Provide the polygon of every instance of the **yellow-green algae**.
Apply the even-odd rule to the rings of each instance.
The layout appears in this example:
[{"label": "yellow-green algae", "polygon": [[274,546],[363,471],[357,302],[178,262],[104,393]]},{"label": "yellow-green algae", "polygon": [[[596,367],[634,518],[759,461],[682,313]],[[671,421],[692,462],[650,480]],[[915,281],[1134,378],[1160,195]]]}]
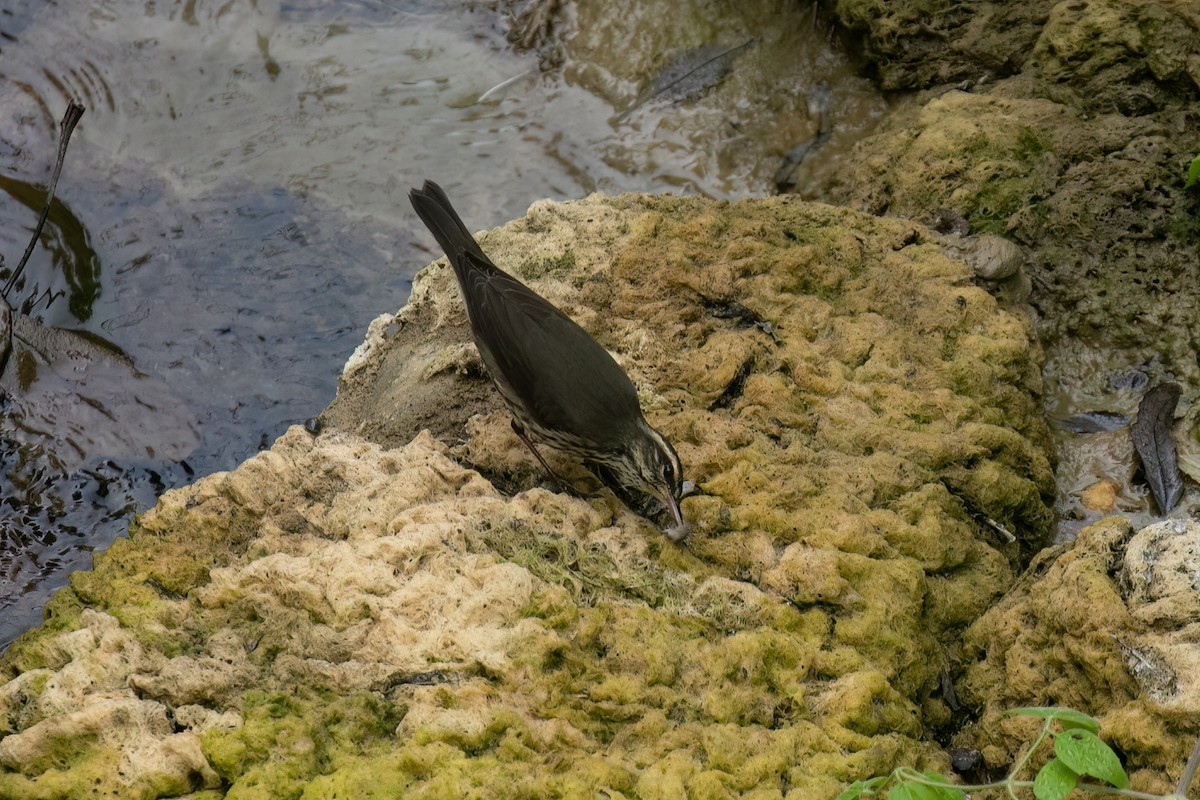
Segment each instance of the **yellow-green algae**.
[{"label": "yellow-green algae", "polygon": [[[1183,332],[1196,327],[1194,304],[1162,299],[1188,296],[1196,281],[1194,252],[1200,236],[1197,196],[1184,190],[1186,167],[1200,150],[1200,133],[1189,121],[1200,95],[1200,6],[1187,0],[1100,0],[1096,2],[1001,4],[971,0],[947,27],[948,41],[931,55],[926,32],[902,24],[927,3],[844,0],[837,9],[844,20],[868,32],[867,48],[892,56],[881,68],[892,76],[897,89],[930,89],[902,101],[880,129],[859,142],[823,187],[809,187],[810,195],[862,209],[929,221],[948,211],[964,216],[973,233],[991,231],[1008,237],[1026,248],[1042,339],[1053,349],[1060,337],[1131,350],[1113,359],[1130,365],[1162,360],[1164,375],[1195,380],[1194,346]],[[1006,21],[1027,40],[1006,70],[987,79],[975,66],[957,91],[926,79],[948,62],[988,61],[987,48],[1011,34],[985,27],[999,15],[1017,18]],[[1076,384],[1092,379],[1087,373],[1065,376]]]},{"label": "yellow-green algae", "polygon": [[[904,24],[928,3],[841,0],[836,13],[866,35],[865,50],[884,57],[877,67],[888,86],[912,91],[875,132],[861,140],[824,187],[807,187],[813,196],[871,211],[926,221],[961,213],[973,232],[992,230],[1020,245],[1034,290],[1029,298],[1048,358],[1047,381],[1054,407],[1068,413],[1099,408],[1134,411],[1139,392],[1114,392],[1110,376],[1135,365],[1154,381],[1175,380],[1193,394],[1200,376],[1191,334],[1200,322],[1194,296],[1200,196],[1184,189],[1185,169],[1200,149],[1200,133],[1190,121],[1200,98],[1200,4],[1186,0],[1000,3],[969,0],[940,25],[937,53],[930,53],[928,30]],[[1113,573],[1130,532],[1126,523],[1108,519],[1085,529],[1074,546],[1043,553],[1016,587],[965,635],[965,677],[955,683],[966,705],[983,710],[979,723],[962,732],[957,744],[981,748],[990,766],[1009,764],[1032,733],[1028,722],[1000,716],[1007,707],[1048,703],[1072,705],[1096,714],[1131,768],[1134,784],[1145,791],[1168,791],[1199,731],[1195,693],[1166,680],[1168,703],[1151,677],[1169,673],[1163,653],[1183,659],[1196,614],[1174,623],[1138,621],[1130,613],[1135,604]],[[1095,446],[1064,436],[1066,464],[1086,464],[1064,473],[1059,503],[1071,516],[1089,515],[1078,496],[1088,474],[1122,476],[1127,463],[1117,458],[1097,464],[1077,455]],[[1023,42],[1000,50],[996,45],[1016,35]],[[1013,54],[1008,62],[994,62],[995,53]]]},{"label": "yellow-green algae", "polygon": [[[455,289],[444,267],[425,271],[414,286],[413,312],[445,321],[380,344],[358,379],[379,382],[378,396],[360,388],[358,429],[392,448],[332,428],[315,439],[298,427],[236,470],[171,493],[52,603],[50,624],[18,641],[0,663],[13,682],[0,689],[0,788],[20,800],[35,786],[4,753],[30,740],[31,726],[111,691],[152,712],[176,714],[181,742],[197,742],[209,769],[202,786],[232,798],[403,797],[712,797],[832,798],[845,784],[904,763],[942,763],[925,736],[949,714],[936,689],[964,630],[1011,581],[1020,550],[1034,549],[1048,532],[1051,473],[1037,409],[1038,367],[1025,322],[1002,309],[917,226],[784,199],[738,203],[628,196],[535,206],[529,218],[486,236],[488,251],[566,307],[631,369],[653,422],[673,440],[701,493],[684,501],[695,532],[688,550],[678,548],[604,492],[583,499],[532,488],[507,498],[426,434],[400,447],[402,420],[372,416],[386,395],[389,351],[455,330]],[[517,486],[531,473],[502,412],[488,411],[468,425],[471,439],[452,453]],[[79,775],[111,795],[160,797],[127,782],[111,765],[129,752],[114,728],[49,783]],[[143,786],[163,786],[161,761],[136,764]],[[746,362],[752,363],[742,390],[713,405]],[[1015,534],[1010,544],[979,521],[985,516]],[[199,765],[167,757],[174,776]],[[713,313],[736,301],[752,316]],[[563,252],[573,253],[575,274],[563,276]],[[105,671],[97,667],[110,651],[122,656]],[[156,741],[154,728],[138,730],[139,742]],[[478,380],[453,370],[436,379]]]},{"label": "yellow-green algae", "polygon": [[[956,745],[980,750],[989,765],[1002,766],[1037,733],[1037,721],[1005,716],[1007,708],[1024,705],[1055,705],[1080,709],[1100,718],[1103,736],[1121,752],[1135,789],[1169,794],[1200,732],[1200,649],[1195,642],[1196,601],[1194,585],[1183,576],[1195,568],[1200,526],[1180,520],[1165,521],[1134,534],[1126,520],[1111,516],[1084,529],[1072,543],[1043,551],[1017,586],[966,631],[963,657],[968,666],[958,685],[961,699],[981,711],[979,718],[956,735]],[[1144,582],[1153,589],[1140,593],[1134,587]]]}]

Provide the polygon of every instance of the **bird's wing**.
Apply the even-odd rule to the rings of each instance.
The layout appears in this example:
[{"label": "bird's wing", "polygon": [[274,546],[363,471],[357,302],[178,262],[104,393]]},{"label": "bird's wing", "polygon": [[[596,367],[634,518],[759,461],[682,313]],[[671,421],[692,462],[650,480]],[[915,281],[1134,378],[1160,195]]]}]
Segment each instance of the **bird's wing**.
[{"label": "bird's wing", "polygon": [[470,320],[481,355],[496,381],[504,383],[544,427],[567,433],[590,446],[606,447],[621,436],[625,426],[635,424],[641,413],[633,383],[604,348],[565,314],[513,277],[467,252],[462,255],[459,273]]}]

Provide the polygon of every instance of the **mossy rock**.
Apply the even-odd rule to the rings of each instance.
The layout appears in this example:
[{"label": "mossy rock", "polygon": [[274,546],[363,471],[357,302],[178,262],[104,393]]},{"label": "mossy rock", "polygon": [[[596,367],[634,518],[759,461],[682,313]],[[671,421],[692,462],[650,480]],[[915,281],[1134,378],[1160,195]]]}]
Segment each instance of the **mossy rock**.
[{"label": "mossy rock", "polygon": [[[15,799],[40,796],[38,787],[79,781],[102,796],[167,797],[214,789],[231,798],[537,796],[722,797],[832,798],[846,784],[905,763],[945,765],[925,734],[951,717],[938,688],[966,629],[1011,582],[1016,567],[1049,533],[1052,476],[1038,404],[1039,366],[1027,320],[1000,307],[923,227],[785,199],[728,204],[697,199],[628,196],[534,206],[528,218],[483,236],[483,248],[572,314],[629,369],[653,423],[671,438],[699,492],[683,502],[694,533],[682,549],[559,455],[554,463],[578,480],[578,496],[546,490],[471,358],[453,278],[437,264],[417,277],[411,302],[390,325],[381,322],[349,369],[319,437],[297,427],[239,468],[172,492],[53,601],[49,625],[22,638],[0,661],[10,681],[0,688],[0,787]],[[419,431],[431,420],[453,447]],[[54,755],[77,743],[69,765]]]}]

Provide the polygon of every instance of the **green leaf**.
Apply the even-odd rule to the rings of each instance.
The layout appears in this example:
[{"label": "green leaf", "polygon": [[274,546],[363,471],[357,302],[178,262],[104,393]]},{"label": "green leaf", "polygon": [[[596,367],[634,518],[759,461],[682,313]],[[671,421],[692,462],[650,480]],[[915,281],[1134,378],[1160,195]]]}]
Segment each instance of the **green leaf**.
[{"label": "green leaf", "polygon": [[1079,774],[1066,765],[1059,759],[1052,759],[1042,767],[1036,776],[1033,787],[1034,794],[1037,800],[1061,800],[1069,795],[1078,783]]},{"label": "green leaf", "polygon": [[867,780],[860,780],[853,783],[837,796],[837,800],[854,800],[864,795],[874,795],[874,790],[888,781],[889,776],[880,776]]},{"label": "green leaf", "polygon": [[1088,775],[1105,781],[1119,788],[1125,788],[1128,784],[1128,778],[1118,758],[1109,746],[1090,731],[1081,729],[1071,729],[1055,735],[1055,753],[1065,765],[1080,775]]},{"label": "green leaf", "polygon": [[1007,716],[1028,716],[1051,720],[1058,720],[1065,729],[1081,728],[1096,734],[1099,730],[1099,723],[1095,718],[1070,708],[1042,707],[1020,707],[1003,712]]},{"label": "green leaf", "polygon": [[1200,156],[1197,156],[1191,163],[1188,170],[1185,185],[1185,190],[1200,182]]},{"label": "green leaf", "polygon": [[[935,786],[914,782],[902,782],[893,787],[888,794],[888,800],[961,800],[965,795],[959,790],[949,788],[945,786]],[[941,779],[940,776],[933,775],[936,779]]]},{"label": "green leaf", "polygon": [[926,770],[922,772],[926,778],[940,785],[926,786],[935,792],[933,796],[940,800],[962,800],[966,796],[964,792],[956,787],[950,779],[934,771]]},{"label": "green leaf", "polygon": [[855,800],[862,796],[867,787],[864,781],[856,781],[844,790],[837,796],[836,800]]}]

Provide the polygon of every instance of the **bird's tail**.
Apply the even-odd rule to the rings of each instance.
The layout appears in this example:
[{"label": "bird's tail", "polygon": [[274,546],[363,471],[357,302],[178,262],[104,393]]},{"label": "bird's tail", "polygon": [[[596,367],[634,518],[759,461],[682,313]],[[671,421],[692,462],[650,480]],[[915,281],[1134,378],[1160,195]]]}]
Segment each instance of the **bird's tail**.
[{"label": "bird's tail", "polygon": [[413,188],[409,194],[410,200],[417,214],[429,229],[445,253],[451,265],[457,272],[463,262],[462,255],[467,253],[474,257],[473,261],[478,260],[490,266],[490,262],[451,204],[447,196],[440,186],[427,179],[421,189]]}]

